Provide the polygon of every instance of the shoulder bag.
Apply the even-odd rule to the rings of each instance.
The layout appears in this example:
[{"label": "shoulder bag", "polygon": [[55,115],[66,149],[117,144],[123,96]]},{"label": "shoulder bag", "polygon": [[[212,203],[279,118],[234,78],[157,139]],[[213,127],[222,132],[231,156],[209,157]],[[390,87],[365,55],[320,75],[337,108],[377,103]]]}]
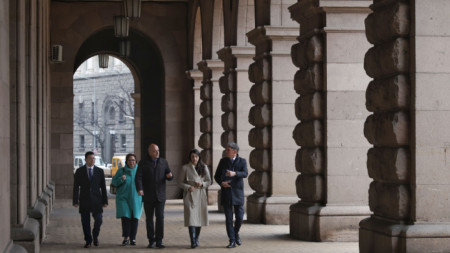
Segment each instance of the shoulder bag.
[{"label": "shoulder bag", "polygon": [[[110,193],[115,195],[117,191],[117,188],[119,187],[115,186],[111,181],[110,188]],[[123,168],[123,174],[125,174],[125,168]]]}]

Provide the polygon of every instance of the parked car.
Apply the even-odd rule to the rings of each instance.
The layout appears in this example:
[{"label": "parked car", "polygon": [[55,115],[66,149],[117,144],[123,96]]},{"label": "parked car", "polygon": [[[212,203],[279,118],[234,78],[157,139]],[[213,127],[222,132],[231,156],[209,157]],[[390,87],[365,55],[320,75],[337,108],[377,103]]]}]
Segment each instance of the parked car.
[{"label": "parked car", "polygon": [[126,156],[113,156],[112,161],[111,173],[113,178],[119,168],[121,168],[125,166],[125,162]]},{"label": "parked car", "polygon": [[[99,167],[99,168],[103,169],[106,178],[107,177],[111,177],[111,168],[108,168],[100,156],[96,155],[95,158],[95,166]],[[76,155],[78,156],[74,156],[74,172],[73,170],[74,174],[76,170],[77,169],[85,164],[85,157],[82,155]]]}]

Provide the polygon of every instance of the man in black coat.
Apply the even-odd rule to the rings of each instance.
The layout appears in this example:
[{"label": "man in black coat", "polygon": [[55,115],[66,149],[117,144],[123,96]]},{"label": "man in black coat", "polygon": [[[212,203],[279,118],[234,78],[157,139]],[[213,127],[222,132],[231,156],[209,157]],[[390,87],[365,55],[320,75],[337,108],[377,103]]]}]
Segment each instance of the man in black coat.
[{"label": "man in black coat", "polygon": [[[73,207],[79,207],[79,212],[81,215],[82,224],[85,242],[85,248],[91,247],[92,240],[95,246],[99,246],[98,238],[102,221],[103,207],[107,207],[108,203],[105,180],[104,171],[94,165],[95,161],[95,154],[89,150],[85,155],[86,164],[83,166],[77,169],[74,175],[73,198]],[[91,212],[94,219],[94,227],[91,235],[91,229],[90,218]]]},{"label": "man in black coat", "polygon": [[[159,157],[159,148],[156,144],[151,144],[148,149],[148,158],[140,161],[137,170],[135,180],[137,190],[139,195],[143,196],[144,208],[146,216],[146,221],[147,237],[149,241],[148,248],[154,248],[156,243],[156,248],[166,248],[162,242],[164,234],[164,209],[166,198],[166,180],[171,181],[173,176],[169,168],[168,163],[165,159]],[[156,222],[155,227],[153,220],[154,214],[156,217]]]},{"label": "man in black coat", "polygon": [[[221,203],[223,206],[226,219],[226,228],[229,239],[229,244],[226,248],[232,248],[236,247],[236,244],[241,245],[242,242],[239,236],[239,231],[242,224],[244,212],[244,185],[243,178],[247,178],[248,174],[247,164],[245,159],[238,156],[239,146],[235,143],[232,142],[227,145],[225,152],[225,157],[220,160],[214,177],[216,182],[221,186]],[[236,219],[233,228],[233,208]]]}]

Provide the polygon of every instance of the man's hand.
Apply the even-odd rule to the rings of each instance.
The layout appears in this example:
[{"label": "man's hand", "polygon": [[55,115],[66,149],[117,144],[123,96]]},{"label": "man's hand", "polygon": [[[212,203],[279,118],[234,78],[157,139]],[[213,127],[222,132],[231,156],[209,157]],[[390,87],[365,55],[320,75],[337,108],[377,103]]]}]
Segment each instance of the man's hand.
[{"label": "man's hand", "polygon": [[194,186],[192,186],[188,188],[189,193],[190,192],[193,192],[195,190]]},{"label": "man's hand", "polygon": [[230,188],[231,187],[230,182],[231,181],[224,181],[221,183],[222,187],[226,188]]},{"label": "man's hand", "polygon": [[231,177],[232,177],[236,176],[236,172],[228,170],[227,169],[226,176]]},{"label": "man's hand", "polygon": [[109,204],[104,204],[103,206],[105,209],[108,205]]},{"label": "man's hand", "polygon": [[166,178],[169,179],[173,177],[171,176],[173,176],[171,172],[170,172],[166,174]]},{"label": "man's hand", "polygon": [[79,205],[77,204],[72,205],[76,208],[78,208]]},{"label": "man's hand", "polygon": [[141,196],[145,195],[144,194],[143,190],[139,190],[141,191],[138,191],[138,195]]}]

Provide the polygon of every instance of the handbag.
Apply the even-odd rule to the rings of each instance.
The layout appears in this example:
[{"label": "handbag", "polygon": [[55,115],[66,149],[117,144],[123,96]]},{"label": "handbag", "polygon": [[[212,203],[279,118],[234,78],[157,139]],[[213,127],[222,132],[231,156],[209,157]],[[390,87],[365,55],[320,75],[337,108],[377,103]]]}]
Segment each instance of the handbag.
[{"label": "handbag", "polygon": [[[110,193],[115,195],[117,191],[117,188],[119,187],[115,186],[111,181],[110,188]],[[123,175],[125,172],[125,168],[123,168]]]},{"label": "handbag", "polygon": [[112,183],[110,185],[110,193],[115,195],[117,191],[117,187]]}]

